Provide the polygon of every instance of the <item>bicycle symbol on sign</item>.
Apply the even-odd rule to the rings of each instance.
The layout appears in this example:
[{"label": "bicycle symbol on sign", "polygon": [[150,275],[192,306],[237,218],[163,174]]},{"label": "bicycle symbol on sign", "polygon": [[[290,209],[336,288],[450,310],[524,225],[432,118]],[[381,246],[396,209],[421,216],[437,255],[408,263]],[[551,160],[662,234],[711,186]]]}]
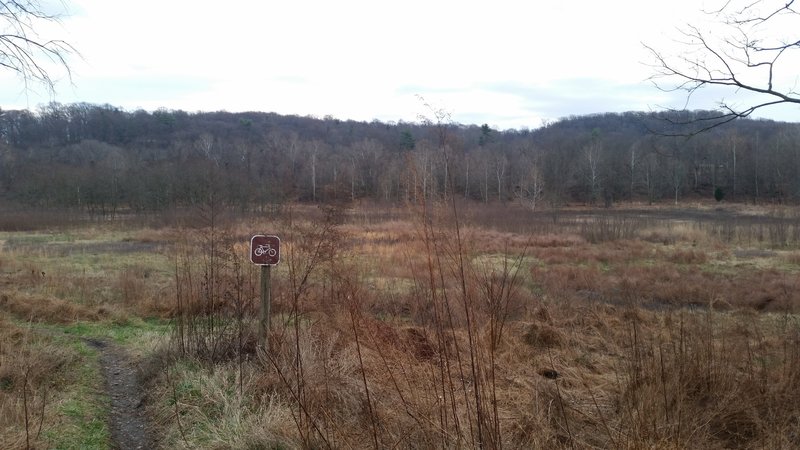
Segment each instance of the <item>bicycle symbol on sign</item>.
[{"label": "bicycle symbol on sign", "polygon": [[265,254],[270,257],[275,257],[277,254],[277,250],[271,246],[271,244],[267,243],[265,244],[261,244],[257,246],[254,250],[254,256],[259,257],[265,255]]}]

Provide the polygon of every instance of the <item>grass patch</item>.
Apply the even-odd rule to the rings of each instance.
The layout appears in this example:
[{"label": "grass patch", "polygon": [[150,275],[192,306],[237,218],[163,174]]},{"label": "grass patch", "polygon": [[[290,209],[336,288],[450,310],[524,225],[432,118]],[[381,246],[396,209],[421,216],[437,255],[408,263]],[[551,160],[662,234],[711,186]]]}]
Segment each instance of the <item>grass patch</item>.
[{"label": "grass patch", "polygon": [[[27,440],[36,448],[80,449],[85,448],[110,448],[109,433],[106,423],[109,400],[102,392],[103,379],[97,361],[97,352],[77,339],[39,326],[13,321],[0,312],[0,377],[4,387],[0,392],[0,448],[24,448]],[[30,425],[26,434],[25,419],[26,403]]]},{"label": "grass patch", "polygon": [[66,449],[102,449],[110,447],[110,432],[107,425],[107,419],[110,403],[110,399],[102,393],[99,387],[103,386],[103,379],[97,361],[97,351],[85,344],[73,340],[71,347],[81,356],[78,366],[73,369],[74,382],[66,389],[61,392],[62,401],[56,406],[59,422],[43,433],[51,448]]},{"label": "grass patch", "polygon": [[63,331],[68,334],[86,338],[91,338],[110,339],[119,344],[128,344],[143,336],[155,333],[162,334],[169,330],[168,321],[155,318],[146,319],[138,318],[131,318],[122,323],[106,322],[80,322],[68,325],[63,328]]},{"label": "grass patch", "polygon": [[[67,320],[86,319],[96,320],[111,317],[124,317],[132,312],[135,316],[167,315],[168,309],[161,300],[171,288],[174,275],[174,259],[166,254],[163,244],[144,241],[132,241],[127,237],[133,233],[105,231],[86,240],[82,234],[36,234],[4,233],[6,243],[0,253],[0,275],[8,278],[10,289],[6,290],[10,299],[32,296],[47,299],[42,305],[47,309],[53,309],[53,303],[65,302],[87,310],[79,313],[66,315]],[[28,305],[16,305],[15,309],[24,313],[26,319],[33,314],[40,302]],[[49,321],[50,314],[43,310],[42,317]]]},{"label": "grass patch", "polygon": [[[293,441],[288,424],[291,420],[291,411],[288,404],[276,396],[258,396],[253,394],[260,391],[259,384],[262,380],[262,373],[250,364],[240,374],[235,365],[218,365],[210,368],[191,360],[180,360],[167,367],[162,374],[170,373],[158,386],[157,404],[153,405],[163,415],[180,416],[183,432],[174,427],[165,430],[162,444],[167,448],[297,448],[299,443]],[[247,394],[239,395],[240,389]]]}]

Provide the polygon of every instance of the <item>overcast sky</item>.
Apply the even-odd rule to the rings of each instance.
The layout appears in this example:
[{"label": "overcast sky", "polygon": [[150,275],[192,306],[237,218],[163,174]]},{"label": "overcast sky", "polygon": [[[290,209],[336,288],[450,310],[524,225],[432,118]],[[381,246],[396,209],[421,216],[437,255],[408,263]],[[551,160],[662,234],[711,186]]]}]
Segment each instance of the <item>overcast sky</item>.
[{"label": "overcast sky", "polygon": [[[675,53],[676,27],[709,19],[699,12],[705,3],[696,0],[546,1],[463,1],[409,0],[401,2],[361,1],[301,1],[65,0],[68,11],[61,24],[41,30],[43,36],[64,38],[80,52],[81,58],[71,57],[72,83],[59,82],[54,100],[63,103],[79,102],[106,103],[132,110],[181,109],[188,111],[271,111],[283,114],[326,116],[356,120],[411,121],[428,112],[419,97],[450,112],[454,121],[467,124],[487,124],[500,129],[541,126],[542,122],[570,115],[682,107],[682,97],[658,91],[649,81],[651,59],[642,42]],[[6,71],[0,73],[0,108],[34,108],[51,100],[43,89],[25,90],[21,82]],[[800,121],[800,111],[796,106],[770,110],[761,116],[784,120]],[[708,92],[694,99],[691,108],[713,108],[721,93]]]}]

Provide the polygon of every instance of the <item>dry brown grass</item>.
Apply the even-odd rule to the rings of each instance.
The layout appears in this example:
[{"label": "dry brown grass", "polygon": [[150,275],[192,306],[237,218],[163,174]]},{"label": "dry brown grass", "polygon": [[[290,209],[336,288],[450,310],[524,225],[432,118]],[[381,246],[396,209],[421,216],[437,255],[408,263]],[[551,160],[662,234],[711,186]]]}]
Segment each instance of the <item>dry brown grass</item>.
[{"label": "dry brown grass", "polygon": [[[462,229],[463,248],[459,251],[451,225],[427,228],[412,220],[372,221],[357,215],[359,221],[341,226],[345,240],[334,264],[320,264],[298,297],[292,295],[291,271],[278,281],[275,307],[281,318],[271,334],[272,352],[253,379],[249,395],[258,411],[276,404],[275,414],[292,421],[268,424],[269,445],[336,447],[467,447],[477,445],[481,427],[485,446],[516,448],[590,448],[785,447],[795,446],[796,394],[788,394],[796,383],[796,352],[785,353],[797,338],[798,326],[790,314],[779,325],[767,311],[791,312],[798,302],[796,276],[777,269],[742,270],[728,262],[734,254],[688,225],[649,231],[646,239],[616,239],[593,244],[575,234],[522,235],[473,227]],[[525,256],[521,279],[504,305],[503,333],[498,334],[492,311],[507,281],[498,270],[504,264],[501,255]],[[287,240],[286,249],[300,258],[319,236],[300,233]],[[492,437],[492,417],[499,417],[501,434]],[[463,286],[458,255],[466,257]],[[478,370],[471,369],[469,361],[477,356]],[[257,442],[256,430],[242,432]],[[492,409],[480,409],[479,400]]]},{"label": "dry brown grass", "polygon": [[69,382],[68,372],[77,358],[71,350],[52,342],[46,337],[28,327],[20,326],[6,318],[5,314],[0,313],[0,448],[9,449],[42,448],[48,446],[44,433],[61,420],[54,412],[61,385]]},{"label": "dry brown grass", "polygon": [[111,316],[112,311],[104,307],[90,307],[50,296],[33,295],[16,292],[7,294],[0,294],[0,309],[9,313],[24,321],[43,322],[67,324],[83,320],[95,321]]},{"label": "dry brown grass", "polygon": [[788,263],[793,265],[800,266],[800,251],[790,251],[792,252],[787,252],[784,256],[784,260]]},{"label": "dry brown grass", "polygon": [[[796,316],[800,295],[796,250],[765,251],[763,243],[727,245],[702,228],[681,220],[633,230],[634,222],[605,215],[598,222],[577,213],[562,231],[545,215],[534,226],[497,211],[468,211],[457,235],[450,208],[385,211],[351,209],[332,219],[326,211],[300,206],[287,219],[226,223],[223,230],[191,229],[192,239],[218,239],[214,257],[188,241],[175,241],[182,233],[166,228],[132,232],[133,239],[165,244],[178,252],[175,290],[150,291],[147,267],[127,266],[104,282],[124,312],[172,315],[180,325],[166,358],[153,365],[150,411],[160,420],[164,446],[372,448],[495,447],[518,448],[794,448],[800,446],[800,324]],[[7,260],[5,281],[21,291],[5,297],[0,308],[21,318],[98,320],[114,302],[69,302],[73,292],[96,292],[90,277],[64,275],[59,289],[37,275],[37,265],[15,267]],[[269,356],[256,353],[257,270],[247,263],[248,234],[274,231],[282,235],[282,263],[273,270],[273,316]],[[589,229],[595,222],[605,227],[596,232]]]}]

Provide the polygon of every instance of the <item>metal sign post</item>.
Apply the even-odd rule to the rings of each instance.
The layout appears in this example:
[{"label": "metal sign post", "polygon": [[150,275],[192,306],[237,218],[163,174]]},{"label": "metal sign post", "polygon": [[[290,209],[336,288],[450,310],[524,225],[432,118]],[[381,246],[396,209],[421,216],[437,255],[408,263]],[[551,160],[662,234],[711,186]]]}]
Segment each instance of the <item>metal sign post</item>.
[{"label": "metal sign post", "polygon": [[259,349],[265,352],[269,352],[269,345],[268,336],[270,325],[271,293],[271,267],[278,264],[280,260],[280,240],[277,236],[267,235],[256,235],[251,238],[250,253],[250,258],[253,263],[261,266],[261,278],[260,282],[261,294],[260,323],[259,336],[258,341]]},{"label": "metal sign post", "polygon": [[259,348],[265,352],[269,352],[269,341],[267,337],[269,332],[270,324],[271,294],[271,265],[261,265],[261,277],[260,282],[261,294],[260,323],[258,344]]}]

